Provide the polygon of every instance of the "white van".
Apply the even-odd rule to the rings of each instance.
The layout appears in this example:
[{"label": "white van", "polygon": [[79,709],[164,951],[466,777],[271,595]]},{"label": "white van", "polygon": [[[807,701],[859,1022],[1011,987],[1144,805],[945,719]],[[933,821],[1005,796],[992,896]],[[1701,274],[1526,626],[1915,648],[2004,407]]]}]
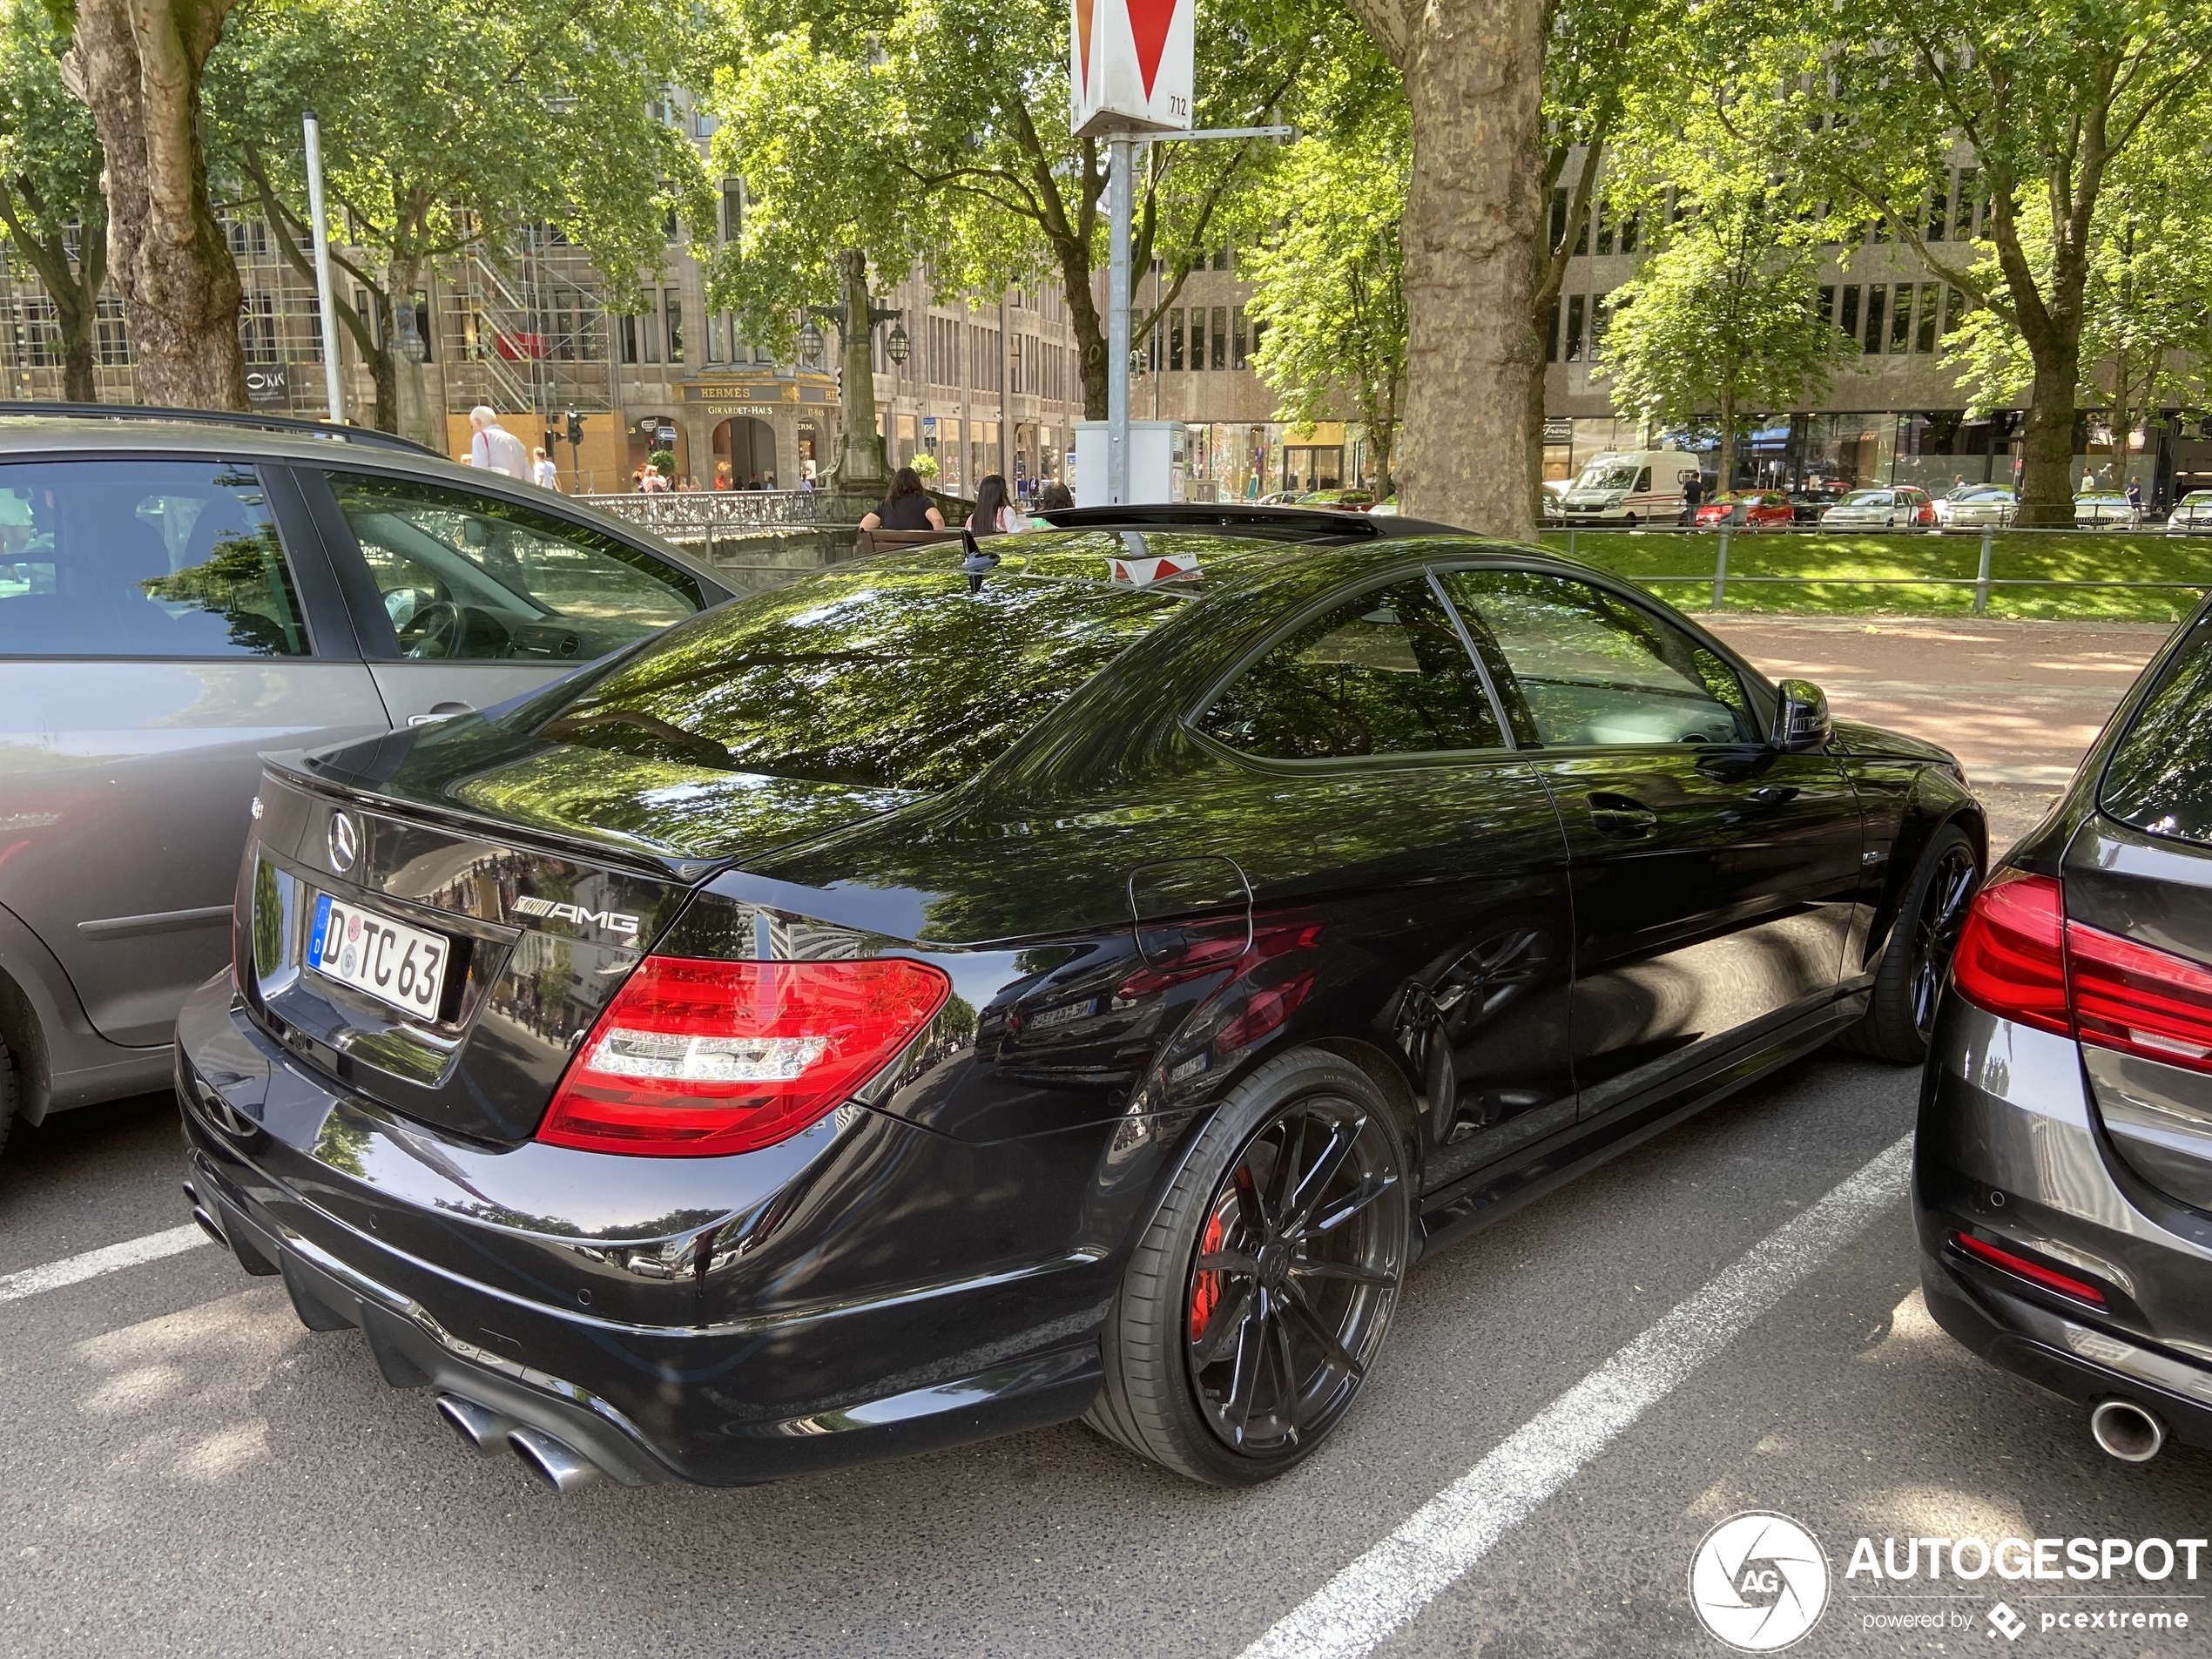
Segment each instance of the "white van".
[{"label": "white van", "polygon": [[1602,453],[1587,465],[1564,497],[1562,520],[1568,526],[1599,523],[1633,526],[1655,521],[1674,523],[1684,508],[1683,481],[1700,473],[1697,456],[1683,449]]}]

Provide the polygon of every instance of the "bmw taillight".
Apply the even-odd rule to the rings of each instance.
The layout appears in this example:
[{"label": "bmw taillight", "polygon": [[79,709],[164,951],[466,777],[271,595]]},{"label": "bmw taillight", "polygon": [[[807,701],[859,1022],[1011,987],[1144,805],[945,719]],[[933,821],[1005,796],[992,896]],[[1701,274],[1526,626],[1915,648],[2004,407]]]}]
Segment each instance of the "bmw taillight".
[{"label": "bmw taillight", "polygon": [[2212,1073],[2212,970],[2181,956],[2064,918],[2060,884],[2049,877],[2006,871],[1993,880],[1973,900],[1953,961],[1953,981],[1962,995],[1987,1011],[2099,1046]]},{"label": "bmw taillight", "polygon": [[583,1150],[641,1156],[714,1157],[756,1150],[799,1134],[852,1097],[921,1035],[950,995],[949,977],[935,966],[900,958],[809,962],[723,961],[648,956],[600,1016],[563,1078],[536,1138]]},{"label": "bmw taillight", "polygon": [[1952,981],[1962,995],[1990,1013],[2054,1032],[2070,1034],[2064,961],[2064,923],[2060,885],[2053,878],[2007,870],[1994,876],[1973,901],[1953,957]]}]

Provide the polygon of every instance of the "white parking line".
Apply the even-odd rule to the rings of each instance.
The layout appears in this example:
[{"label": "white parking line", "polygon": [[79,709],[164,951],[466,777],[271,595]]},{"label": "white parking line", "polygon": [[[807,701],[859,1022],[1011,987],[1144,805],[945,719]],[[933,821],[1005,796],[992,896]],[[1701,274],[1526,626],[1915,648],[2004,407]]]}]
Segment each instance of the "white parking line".
[{"label": "white parking line", "polygon": [[1385,1539],[1350,1564],[1246,1649],[1243,1659],[1353,1659],[1369,1653],[1480,1561],[1508,1531],[1534,1513],[1609,1444],[1865,1228],[1906,1190],[1912,1136],[1893,1143],[1802,1214],[1775,1231],[1545,1408]]},{"label": "white parking line", "polygon": [[195,1223],[113,1244],[0,1277],[0,1304],[11,1301],[177,1254],[212,1242]]}]

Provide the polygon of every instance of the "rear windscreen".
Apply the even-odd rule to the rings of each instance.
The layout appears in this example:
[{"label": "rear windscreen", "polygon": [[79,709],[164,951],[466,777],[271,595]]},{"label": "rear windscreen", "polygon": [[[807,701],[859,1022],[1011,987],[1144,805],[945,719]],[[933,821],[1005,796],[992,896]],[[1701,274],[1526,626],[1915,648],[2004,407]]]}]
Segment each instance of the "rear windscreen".
[{"label": "rear windscreen", "polygon": [[2156,686],[2139,708],[2107,768],[2100,806],[2113,818],[2153,834],[2212,846],[2212,617],[2199,621],[2162,671]]},{"label": "rear windscreen", "polygon": [[866,786],[942,790],[973,776],[1106,664],[1184,603],[1169,595],[1030,575],[986,573],[974,592],[955,561],[929,568],[863,569],[826,576],[730,604],[675,629],[590,683],[538,728],[542,735],[573,745],[695,765]]}]

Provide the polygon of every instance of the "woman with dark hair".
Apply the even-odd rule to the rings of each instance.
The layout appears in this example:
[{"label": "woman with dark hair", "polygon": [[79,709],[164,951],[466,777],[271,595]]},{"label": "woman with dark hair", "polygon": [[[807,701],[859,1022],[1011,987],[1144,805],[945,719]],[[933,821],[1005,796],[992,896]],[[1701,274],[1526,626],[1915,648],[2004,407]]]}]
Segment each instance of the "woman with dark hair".
[{"label": "woman with dark hair", "polygon": [[981,479],[977,487],[976,505],[965,527],[977,536],[1023,532],[1030,528],[1028,522],[1010,499],[1003,475],[993,473]]},{"label": "woman with dark hair", "polygon": [[1036,506],[1040,513],[1074,509],[1075,503],[1071,492],[1064,483],[1055,480],[1045,484],[1036,496]]},{"label": "woman with dark hair", "polygon": [[860,528],[867,532],[882,529],[899,531],[943,530],[946,527],[942,515],[929,499],[920,477],[911,467],[900,467],[895,474],[889,496],[879,507],[863,516]]}]

